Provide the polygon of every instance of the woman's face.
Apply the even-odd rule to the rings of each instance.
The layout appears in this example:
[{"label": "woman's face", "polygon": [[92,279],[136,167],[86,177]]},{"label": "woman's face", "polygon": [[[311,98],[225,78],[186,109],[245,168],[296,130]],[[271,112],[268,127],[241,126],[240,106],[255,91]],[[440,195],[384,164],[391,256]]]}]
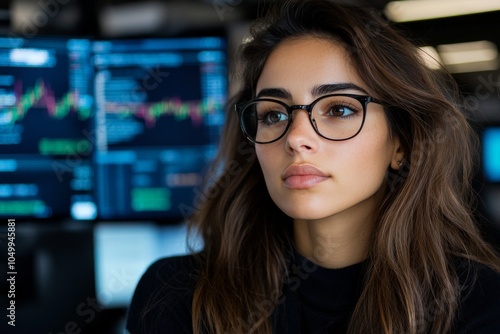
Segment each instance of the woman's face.
[{"label": "woman's face", "polygon": [[[290,217],[301,220],[317,220],[346,217],[351,219],[372,217],[377,205],[377,193],[381,188],[390,165],[397,170],[397,162],[403,158],[398,139],[390,136],[387,120],[382,106],[375,103],[368,103],[365,123],[360,133],[353,138],[343,141],[331,141],[319,136],[312,127],[306,111],[298,109],[293,112],[293,122],[285,135],[278,141],[267,144],[256,144],[256,152],[270,196],[279,208]],[[311,37],[302,37],[283,41],[272,53],[266,62],[257,84],[257,96],[278,99],[290,105],[302,105],[309,104],[322,95],[330,93],[344,93],[370,95],[370,90],[355,71],[342,47],[330,40]],[[348,84],[355,88],[334,90],[334,84]]]}]

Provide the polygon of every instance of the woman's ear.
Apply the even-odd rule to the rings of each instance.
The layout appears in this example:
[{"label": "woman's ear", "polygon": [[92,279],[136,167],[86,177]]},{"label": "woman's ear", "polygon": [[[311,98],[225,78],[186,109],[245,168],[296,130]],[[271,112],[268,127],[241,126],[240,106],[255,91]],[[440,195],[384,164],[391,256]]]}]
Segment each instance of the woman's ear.
[{"label": "woman's ear", "polygon": [[391,160],[390,167],[394,170],[399,170],[402,166],[404,161],[405,153],[400,141],[398,137],[397,137],[393,139],[394,146]]}]

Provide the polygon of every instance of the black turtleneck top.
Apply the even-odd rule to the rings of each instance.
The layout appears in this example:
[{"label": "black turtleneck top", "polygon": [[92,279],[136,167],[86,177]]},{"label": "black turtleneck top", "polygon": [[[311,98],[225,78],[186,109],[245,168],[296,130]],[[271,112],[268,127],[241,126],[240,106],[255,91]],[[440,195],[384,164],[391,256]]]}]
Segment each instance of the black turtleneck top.
[{"label": "black turtleneck top", "polygon": [[[350,317],[362,290],[366,261],[340,269],[327,269],[318,266],[297,254],[290,265],[290,274],[284,282],[283,292],[271,316],[274,334],[300,334],[345,333]],[[151,265],[139,282],[128,312],[127,329],[131,334],[147,333],[182,334],[192,333],[191,320],[191,306],[196,279],[196,264],[192,255],[162,259]],[[477,265],[477,276],[473,282],[474,274],[458,270],[460,283],[463,288],[457,314],[452,333],[463,334],[467,333],[500,334],[500,275],[489,268]],[[251,313],[248,320],[252,320]]]},{"label": "black turtleneck top", "polygon": [[282,297],[273,315],[273,333],[309,333],[313,334],[326,333],[345,333],[350,316],[361,293],[366,262],[339,269],[328,269],[318,266],[296,253],[294,262],[290,267],[290,275],[285,281]]}]

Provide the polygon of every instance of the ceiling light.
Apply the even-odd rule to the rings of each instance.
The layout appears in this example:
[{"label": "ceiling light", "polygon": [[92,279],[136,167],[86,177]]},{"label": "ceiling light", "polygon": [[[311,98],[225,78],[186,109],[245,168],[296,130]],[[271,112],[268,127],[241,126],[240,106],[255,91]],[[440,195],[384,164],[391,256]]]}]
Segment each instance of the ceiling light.
[{"label": "ceiling light", "polygon": [[478,41],[476,42],[472,42],[452,44],[440,45],[437,48],[442,59],[445,65],[449,65],[487,61],[496,59],[498,55],[498,51],[496,46],[494,43],[487,41]]},{"label": "ceiling light", "polygon": [[408,0],[406,1],[393,1],[388,3],[385,8],[385,13],[388,18],[395,22],[402,22],[422,20],[463,15],[500,10],[500,1],[484,0]]},{"label": "ceiling light", "polygon": [[492,70],[498,69],[499,62],[497,45],[489,41],[478,41],[474,42],[440,45],[436,47],[444,65],[452,72],[470,72]]}]

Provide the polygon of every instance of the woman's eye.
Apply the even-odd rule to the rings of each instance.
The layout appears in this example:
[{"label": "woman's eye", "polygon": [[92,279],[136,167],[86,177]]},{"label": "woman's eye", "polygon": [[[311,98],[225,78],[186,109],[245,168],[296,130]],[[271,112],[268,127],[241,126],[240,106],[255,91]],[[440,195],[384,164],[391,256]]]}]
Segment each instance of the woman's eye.
[{"label": "woman's eye", "polygon": [[341,105],[337,106],[332,106],[329,111],[328,114],[332,115],[330,116],[340,117],[344,117],[353,115],[356,111],[347,106],[344,106]]},{"label": "woman's eye", "polygon": [[270,111],[261,117],[262,121],[267,124],[274,124],[280,122],[289,120],[288,119],[288,115],[282,112],[276,111]]}]

